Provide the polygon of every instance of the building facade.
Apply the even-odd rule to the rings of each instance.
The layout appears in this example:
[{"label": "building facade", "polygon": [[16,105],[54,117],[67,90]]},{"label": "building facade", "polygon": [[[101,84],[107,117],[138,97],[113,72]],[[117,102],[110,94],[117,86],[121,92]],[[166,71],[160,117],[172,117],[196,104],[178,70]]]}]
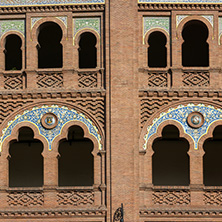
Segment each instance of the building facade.
[{"label": "building facade", "polygon": [[0,175],[0,221],[55,222],[111,222],[118,221],[133,222],[164,221],[222,221],[222,86],[222,38],[222,2],[218,0],[168,0],[46,0],[1,0],[0,5]]}]

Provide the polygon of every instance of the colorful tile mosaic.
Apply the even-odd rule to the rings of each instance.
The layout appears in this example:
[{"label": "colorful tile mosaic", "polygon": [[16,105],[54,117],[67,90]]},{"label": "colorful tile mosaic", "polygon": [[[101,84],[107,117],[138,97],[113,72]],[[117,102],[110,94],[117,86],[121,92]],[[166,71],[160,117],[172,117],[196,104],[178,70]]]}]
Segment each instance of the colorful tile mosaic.
[{"label": "colorful tile mosaic", "polygon": [[[176,108],[175,109],[173,108],[169,109],[167,113],[161,113],[159,118],[154,119],[152,125],[148,126],[147,131],[147,133],[144,138],[145,142],[143,147],[146,151],[147,147],[147,143],[150,137],[156,133],[159,126],[162,122],[169,120],[173,120],[181,124],[183,128],[185,133],[189,135],[193,140],[195,145],[195,149],[198,149],[198,142],[202,136],[206,134],[207,133],[210,126],[213,122],[220,120],[222,120],[222,109],[216,109],[212,106],[206,106],[202,104],[195,105],[193,104],[189,104],[186,106],[180,105]],[[204,121],[203,125],[199,128],[195,129],[190,127],[187,122],[187,118],[190,113],[192,113],[193,112],[200,112],[204,117]]]},{"label": "colorful tile mosaic", "polygon": [[[61,134],[62,129],[65,125],[71,121],[77,121],[81,122],[86,125],[90,134],[95,137],[98,142],[100,151],[102,149],[101,138],[101,137],[98,132],[98,129],[93,125],[92,121],[86,118],[82,113],[78,113],[77,111],[73,109],[69,109],[66,107],[60,107],[56,105],[55,105],[50,106],[35,107],[31,110],[29,110],[25,111],[22,115],[17,115],[14,120],[8,122],[8,126],[2,131],[2,135],[0,139],[0,152],[2,149],[2,145],[5,139],[9,136],[10,136],[13,129],[16,125],[22,122],[29,122],[33,124],[38,128],[40,135],[42,135],[47,141],[49,146],[49,150],[51,150],[53,146],[51,146],[53,141],[57,136]],[[58,124],[55,128],[51,129],[47,129],[43,127],[40,120],[45,113],[52,113],[56,115],[58,119]]]},{"label": "colorful tile mosaic", "polygon": [[91,29],[95,31],[100,35],[101,31],[100,24],[100,18],[96,17],[90,18],[75,18],[73,19],[74,27],[74,36],[76,36],[76,34],[80,31],[84,29]]},{"label": "colorful tile mosaic", "polygon": [[222,0],[138,0],[138,3],[167,3],[165,4],[172,3],[178,3],[176,4],[181,3],[203,3],[201,4],[205,3],[209,3],[209,4],[213,3],[220,4],[222,3]]},{"label": "colorful tile mosaic", "polygon": [[105,0],[1,0],[0,3],[0,7],[9,6],[28,6],[45,5],[56,5],[73,4],[104,4],[105,2]]},{"label": "colorful tile mosaic", "polygon": [[145,16],[147,17],[143,17],[143,40],[145,37],[146,33],[150,30],[154,28],[159,28],[165,30],[169,35],[170,31],[170,17],[149,17]]},{"label": "colorful tile mosaic", "polygon": [[1,20],[0,23],[0,36],[1,36],[7,32],[10,31],[17,31],[21,33],[23,36],[25,33],[25,20]]},{"label": "colorful tile mosaic", "polygon": [[[178,26],[183,20],[184,19],[188,17],[190,15],[177,15],[176,18],[176,24],[177,28]],[[208,20],[212,26],[213,28],[214,20],[213,22],[214,18],[213,15],[199,15],[202,17]]]}]

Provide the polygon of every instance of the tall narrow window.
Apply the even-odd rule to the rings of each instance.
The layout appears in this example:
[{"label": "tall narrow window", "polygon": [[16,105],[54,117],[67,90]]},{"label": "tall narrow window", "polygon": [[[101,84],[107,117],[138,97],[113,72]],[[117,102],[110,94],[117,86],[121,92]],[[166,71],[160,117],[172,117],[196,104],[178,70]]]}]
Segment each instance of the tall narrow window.
[{"label": "tall narrow window", "polygon": [[185,139],[179,138],[179,132],[176,127],[172,125],[167,125],[163,130],[162,134],[162,138],[159,138],[154,141],[153,146],[154,153],[152,158],[153,180],[153,185],[173,185],[178,186],[180,185],[185,186],[189,185],[189,157],[187,153],[189,148],[189,144]]},{"label": "tall narrow window", "polygon": [[83,33],[80,37],[79,46],[79,68],[96,68],[97,66],[97,54],[96,43],[97,41],[95,35],[89,32],[85,32],[87,33]]},{"label": "tall narrow window", "polygon": [[13,34],[6,36],[5,51],[5,70],[21,70],[22,68],[22,49],[21,51],[22,42],[21,38],[17,35]]},{"label": "tall narrow window", "polygon": [[209,66],[209,46],[207,42],[206,41],[208,37],[208,29],[205,24],[201,22],[196,20],[193,20],[187,23],[186,23],[182,32],[182,36],[184,40],[184,42],[182,45],[182,65],[186,67],[195,67],[193,66],[200,67],[204,67]]},{"label": "tall narrow window", "polygon": [[84,134],[82,129],[78,126],[74,126],[69,129],[68,140],[61,142],[59,146],[59,151],[60,157],[58,161],[59,171],[58,169],[59,175],[59,186],[92,186],[94,182],[94,159],[92,153],[93,148],[93,144],[91,140],[84,138]]},{"label": "tall narrow window", "polygon": [[156,31],[152,33],[151,33],[148,40],[149,47],[148,48],[148,66],[151,67],[166,67],[167,65],[167,50],[165,44],[166,46],[166,37],[162,32]]},{"label": "tall narrow window", "polygon": [[61,68],[63,65],[63,48],[61,43],[60,42],[62,38],[62,31],[60,27],[60,26],[55,23],[51,22],[46,22],[41,25],[39,29],[38,42],[39,42],[38,49],[38,68]]},{"label": "tall narrow window", "polygon": [[211,138],[205,141],[203,146],[205,153],[203,159],[203,173],[204,185],[209,186],[222,186],[222,163],[221,159],[222,155],[222,126],[217,126],[219,127],[216,127],[213,133],[213,138]]},{"label": "tall narrow window", "polygon": [[43,150],[43,144],[38,140],[33,139],[34,134],[32,130],[28,127],[24,127],[19,130],[19,138],[18,142],[15,142],[10,145],[9,151],[10,155],[9,164],[9,187],[38,187],[43,186],[43,157],[41,154]]}]

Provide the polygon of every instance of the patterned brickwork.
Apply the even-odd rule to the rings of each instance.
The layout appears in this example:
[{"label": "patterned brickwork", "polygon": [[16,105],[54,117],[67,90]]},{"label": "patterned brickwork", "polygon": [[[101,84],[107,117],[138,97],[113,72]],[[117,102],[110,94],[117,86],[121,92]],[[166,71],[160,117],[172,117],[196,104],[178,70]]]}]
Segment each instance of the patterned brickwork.
[{"label": "patterned brickwork", "polygon": [[83,88],[96,88],[98,85],[98,73],[96,72],[79,72],[78,75],[78,87]]},{"label": "patterned brickwork", "polygon": [[204,199],[203,199],[205,204],[208,205],[222,205],[222,190],[217,190],[215,191],[205,191],[204,195]]},{"label": "patterned brickwork", "polygon": [[24,74],[5,74],[4,77],[4,89],[11,90],[21,90],[26,88],[26,75]]},{"label": "patterned brickwork", "polygon": [[78,98],[75,100],[67,100],[67,102],[69,102],[73,103],[77,106],[82,108],[94,116],[100,123],[102,127],[104,127],[105,117],[104,102],[104,98],[99,98],[100,97],[96,98],[85,98],[87,99],[82,98]]},{"label": "patterned brickwork", "polygon": [[94,193],[91,191],[81,190],[83,191],[71,190],[67,190],[65,191],[59,191],[57,195],[57,200],[59,205],[63,205],[68,206],[66,205],[79,206],[84,206],[93,205],[94,203]]},{"label": "patterned brickwork", "polygon": [[163,205],[186,205],[190,204],[190,192],[186,190],[173,190],[175,191],[169,190],[160,190],[152,192],[154,193],[152,199],[154,204]]},{"label": "patterned brickwork", "polygon": [[43,205],[44,201],[44,196],[42,192],[38,191],[31,191],[27,192],[19,191],[13,191],[8,194],[8,202],[9,206],[21,206],[26,207],[35,206],[39,206]]},{"label": "patterned brickwork", "polygon": [[204,86],[209,86],[210,82],[210,75],[208,71],[191,71],[189,72],[184,72],[183,75],[183,86],[190,86],[188,87],[197,86],[201,87]]},{"label": "patterned brickwork", "polygon": [[37,78],[37,84],[38,88],[59,88],[63,87],[63,74],[60,72],[56,72],[54,73],[38,73]]},{"label": "patterned brickwork", "polygon": [[145,123],[150,117],[152,115],[163,106],[168,104],[173,101],[180,100],[176,98],[154,98],[150,97],[152,98],[141,98],[141,127],[143,127]]},{"label": "patterned brickwork", "polygon": [[148,75],[148,86],[151,87],[167,87],[168,85],[168,73],[166,72],[155,72],[153,73],[149,72]]}]

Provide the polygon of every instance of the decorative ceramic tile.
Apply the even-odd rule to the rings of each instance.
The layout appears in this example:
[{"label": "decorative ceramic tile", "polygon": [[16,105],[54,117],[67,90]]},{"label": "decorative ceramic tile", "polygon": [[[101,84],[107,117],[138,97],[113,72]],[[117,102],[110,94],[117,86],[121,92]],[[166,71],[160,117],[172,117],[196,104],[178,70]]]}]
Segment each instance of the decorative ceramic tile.
[{"label": "decorative ceramic tile", "polygon": [[32,17],[31,20],[31,29],[34,27],[35,23],[42,19],[42,17]]},{"label": "decorative ceramic tile", "polygon": [[169,35],[170,31],[170,17],[149,17],[145,16],[147,17],[143,17],[143,38],[145,38],[146,33],[150,30],[154,28],[159,28],[165,30]]},{"label": "decorative ceramic tile", "polygon": [[212,15],[202,15],[202,17],[203,17],[209,21],[213,28],[214,24],[213,26],[214,21],[212,20],[214,20],[214,16]]},{"label": "decorative ceramic tile", "polygon": [[67,28],[67,17],[65,16],[63,17],[55,17],[58,19],[62,21]]},{"label": "decorative ceramic tile", "polygon": [[220,44],[220,38],[222,34],[222,17],[219,17],[219,23],[218,21],[219,25],[219,38],[218,39]]},{"label": "decorative ceramic tile", "polygon": [[183,22],[181,21],[187,17],[189,16],[187,15],[177,15],[176,18],[176,27],[177,25],[177,28],[180,23],[181,22]]},{"label": "decorative ceramic tile", "polygon": [[[27,110],[21,115],[17,115],[14,120],[8,122],[8,126],[2,131],[2,135],[0,139],[0,150],[2,150],[2,145],[5,139],[9,136],[10,136],[13,129],[16,125],[22,122],[28,122],[34,124],[39,130],[40,135],[42,135],[47,141],[49,146],[49,150],[53,149],[52,148],[51,146],[53,141],[57,136],[61,134],[62,129],[68,122],[73,121],[77,121],[81,122],[86,125],[90,134],[95,137],[98,142],[100,151],[102,149],[101,138],[101,137],[98,132],[98,129],[93,125],[92,121],[86,118],[82,113],[78,113],[77,111],[73,109],[69,109],[66,107],[60,107],[56,105],[55,105],[50,106],[35,107],[31,110]],[[57,116],[58,119],[58,123],[56,127],[52,129],[47,129],[42,126],[41,121],[42,116],[47,113],[52,113]]]},{"label": "decorative ceramic tile", "polygon": [[42,5],[56,5],[73,4],[104,4],[105,2],[105,0],[1,0],[0,3],[0,7],[9,6],[25,6]]},{"label": "decorative ceramic tile", "polygon": [[25,20],[1,20],[0,23],[0,36],[1,36],[7,32],[10,31],[17,31],[21,33],[23,36],[25,32]]},{"label": "decorative ceramic tile", "polygon": [[138,3],[167,3],[165,4],[170,3],[215,3],[219,4],[222,3],[222,0],[138,0]]},{"label": "decorative ceramic tile", "polygon": [[[145,141],[143,149],[147,149],[147,143],[150,137],[156,133],[159,126],[162,122],[169,120],[174,120],[180,124],[183,128],[185,133],[189,135],[193,140],[195,145],[195,149],[198,149],[198,142],[202,136],[206,134],[207,133],[209,128],[212,123],[218,120],[222,120],[222,109],[216,109],[212,106],[206,106],[202,104],[197,105],[191,104],[186,105],[188,106],[179,105],[176,109],[172,108],[168,110],[169,111],[165,113],[161,113],[159,118],[154,119],[152,125],[148,126],[147,131],[147,133],[144,138]],[[199,112],[203,115],[204,119],[204,121],[203,125],[199,128],[192,128],[188,125],[187,120],[188,115],[193,112]]]},{"label": "decorative ceramic tile", "polygon": [[75,18],[73,19],[74,25],[74,36],[76,36],[76,34],[80,31],[84,29],[91,29],[95,31],[100,35],[101,30],[100,25],[100,18],[96,17],[90,18]]}]

